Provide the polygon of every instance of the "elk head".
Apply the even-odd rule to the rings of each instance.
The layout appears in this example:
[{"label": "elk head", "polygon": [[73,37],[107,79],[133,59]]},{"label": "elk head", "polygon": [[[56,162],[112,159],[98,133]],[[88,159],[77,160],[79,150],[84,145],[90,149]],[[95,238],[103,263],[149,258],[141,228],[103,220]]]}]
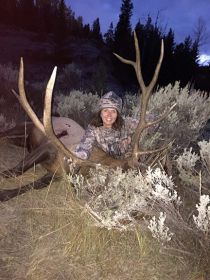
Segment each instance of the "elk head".
[{"label": "elk head", "polygon": [[46,88],[44,105],[43,124],[39,119],[32,109],[29,103],[28,103],[24,87],[24,74],[23,59],[21,58],[18,87],[19,87],[19,95],[17,96],[21,104],[35,125],[51,142],[62,154],[68,158],[71,158],[76,165],[83,167],[94,167],[98,164],[114,167],[119,166],[123,168],[134,167],[139,166],[140,158],[143,155],[157,154],[157,153],[165,151],[169,147],[170,143],[162,147],[151,150],[142,150],[140,146],[139,141],[143,131],[148,128],[161,122],[171,111],[174,108],[175,104],[161,116],[151,122],[146,120],[146,115],[149,99],[158,77],[158,76],[163,58],[164,50],[163,39],[161,43],[161,47],[160,56],[152,79],[148,86],[145,85],[142,75],[141,68],[141,64],[140,51],[137,37],[134,31],[134,39],[136,55],[136,60],[134,61],[128,60],[116,54],[114,54],[119,60],[134,67],[137,79],[142,93],[139,106],[140,110],[140,118],[136,129],[133,135],[131,144],[132,148],[132,153],[130,157],[122,160],[115,159],[110,156],[104,156],[98,158],[97,160],[93,152],[89,160],[83,160],[77,157],[73,152],[66,148],[60,140],[56,136],[53,130],[51,118],[52,95],[56,76],[57,67],[55,67]]}]

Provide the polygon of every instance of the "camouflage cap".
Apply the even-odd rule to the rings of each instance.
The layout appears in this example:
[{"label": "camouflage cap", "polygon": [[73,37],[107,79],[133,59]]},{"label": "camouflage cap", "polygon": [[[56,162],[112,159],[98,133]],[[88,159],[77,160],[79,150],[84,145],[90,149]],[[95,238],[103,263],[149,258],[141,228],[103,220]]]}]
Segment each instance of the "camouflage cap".
[{"label": "camouflage cap", "polygon": [[97,108],[99,112],[100,111],[105,108],[112,108],[116,109],[119,113],[121,113],[122,107],[122,99],[112,91],[109,91],[109,92],[102,96],[103,97],[99,100]]}]

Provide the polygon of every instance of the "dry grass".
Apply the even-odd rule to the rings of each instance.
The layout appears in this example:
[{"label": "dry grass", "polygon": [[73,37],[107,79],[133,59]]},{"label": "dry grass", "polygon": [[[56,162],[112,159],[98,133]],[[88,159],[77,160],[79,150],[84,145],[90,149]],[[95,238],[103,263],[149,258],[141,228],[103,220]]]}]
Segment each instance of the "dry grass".
[{"label": "dry grass", "polygon": [[187,269],[181,259],[175,259],[174,257],[160,254],[158,245],[144,234],[142,234],[139,228],[134,232],[122,232],[111,230],[101,229],[93,226],[93,222],[74,195],[70,186],[64,181],[57,183],[52,183],[47,189],[39,191],[32,191],[1,205],[1,237],[1,254],[0,258],[1,268],[1,279],[120,279],[194,279],[187,277]]},{"label": "dry grass", "polygon": [[[52,182],[47,188],[38,191],[32,190],[7,202],[0,204],[0,280],[7,280],[43,280],[59,279],[92,280],[97,279],[114,280],[118,279],[125,280],[139,279],[146,280],[168,280],[172,279],[183,280],[195,280],[200,275],[184,259],[160,252],[160,248],[156,242],[138,228],[134,231],[121,232],[117,230],[109,230],[95,227],[94,222],[85,209],[82,202],[76,197],[71,185],[65,179],[58,182]],[[5,179],[0,179],[0,189],[30,182],[43,175],[43,170],[37,167],[36,172],[31,170],[19,178]],[[8,145],[7,155],[5,159],[1,156],[2,162],[6,163],[11,156],[12,148]],[[0,151],[5,147],[1,145]]]}]

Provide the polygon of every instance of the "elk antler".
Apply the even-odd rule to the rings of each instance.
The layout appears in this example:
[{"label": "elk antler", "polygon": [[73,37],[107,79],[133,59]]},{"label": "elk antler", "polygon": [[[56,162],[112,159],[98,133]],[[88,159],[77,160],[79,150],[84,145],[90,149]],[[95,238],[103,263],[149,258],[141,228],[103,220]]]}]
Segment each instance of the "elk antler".
[{"label": "elk antler", "polygon": [[[149,122],[146,119],[146,111],[148,106],[148,102],[157,79],[160,69],[163,57],[163,40],[161,46],[161,51],[159,61],[156,67],[153,78],[148,86],[145,86],[141,71],[140,58],[140,52],[137,37],[134,31],[134,38],[136,53],[136,61],[131,61],[123,58],[116,54],[115,55],[124,63],[132,65],[134,67],[136,74],[142,93],[142,98],[140,106],[141,110],[140,119],[135,132],[132,137],[132,155],[129,159],[119,160],[113,159],[113,165],[111,161],[103,161],[102,164],[115,167],[118,166],[124,167],[125,166],[132,166],[139,161],[140,156],[146,154],[150,154],[162,151],[169,147],[170,143],[163,147],[157,149],[144,151],[140,149],[139,144],[139,140],[142,133],[145,129],[162,121],[171,111],[175,107],[175,103],[171,108],[155,121]],[[53,145],[66,156],[72,159],[77,164],[81,166],[96,167],[97,162],[93,162],[89,160],[83,160],[79,158],[73,153],[65,147],[63,143],[57,138],[54,132],[52,125],[51,114],[52,96],[56,75],[57,67],[55,67],[46,88],[45,97],[44,111],[43,118],[43,125],[32,109],[28,102],[25,91],[24,86],[24,71],[23,60],[21,57],[19,76],[19,80],[18,84],[20,96],[15,93],[21,104],[37,128],[41,131],[51,140]]]},{"label": "elk antler", "polygon": [[152,79],[148,86],[145,85],[142,74],[141,67],[141,61],[139,45],[135,30],[134,30],[134,39],[136,55],[136,60],[132,61],[124,58],[115,53],[114,54],[120,61],[126,64],[132,65],[134,67],[136,75],[142,94],[140,104],[140,119],[136,129],[133,135],[131,144],[132,148],[132,158],[138,161],[141,155],[156,153],[164,150],[170,146],[171,142],[164,146],[160,148],[152,150],[147,150],[145,151],[141,150],[139,142],[140,137],[143,131],[147,128],[159,123],[160,122],[169,115],[170,112],[172,111],[176,104],[175,104],[167,111],[160,117],[157,120],[150,122],[146,120],[146,113],[150,96],[155,85],[158,77],[163,58],[164,52],[164,48],[163,39],[161,42],[161,47],[160,56]]},{"label": "elk antler", "polygon": [[43,134],[45,134],[45,131],[43,125],[40,121],[39,119],[34,112],[32,108],[28,102],[25,91],[24,84],[24,70],[23,59],[22,57],[20,61],[19,76],[18,80],[19,96],[13,89],[12,91],[14,95],[15,95],[26,112],[31,119],[32,121],[39,130],[42,131]]},{"label": "elk antler", "polygon": [[84,160],[79,158],[75,155],[68,149],[66,147],[56,136],[53,129],[52,124],[52,116],[51,112],[52,104],[52,95],[55,82],[57,67],[55,67],[50,78],[46,88],[45,97],[44,107],[43,120],[45,131],[47,135],[53,142],[56,147],[61,151],[69,158],[73,159],[75,163],[81,166],[97,167],[95,166],[98,164],[89,160]]},{"label": "elk antler", "polygon": [[53,144],[69,158],[73,159],[75,163],[79,164],[81,166],[86,165],[84,166],[95,167],[96,163],[87,160],[83,160],[74,155],[70,150],[66,148],[62,142],[57,138],[54,132],[52,125],[51,116],[51,112],[52,94],[55,82],[57,67],[55,67],[49,80],[46,88],[45,97],[45,101],[43,117],[43,125],[31,107],[27,99],[24,86],[24,67],[23,60],[21,57],[20,65],[18,85],[19,91],[19,96],[14,90],[13,92],[16,96],[24,109],[32,121],[38,129],[51,140]]}]

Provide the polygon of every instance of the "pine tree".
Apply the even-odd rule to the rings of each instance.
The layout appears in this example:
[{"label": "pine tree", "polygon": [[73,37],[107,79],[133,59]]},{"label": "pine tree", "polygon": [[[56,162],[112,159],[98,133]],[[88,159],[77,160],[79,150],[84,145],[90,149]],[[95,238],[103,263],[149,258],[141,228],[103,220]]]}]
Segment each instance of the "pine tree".
[{"label": "pine tree", "polygon": [[111,49],[109,50],[113,50],[114,42],[114,33],[113,24],[111,21],[109,28],[105,34],[104,35],[106,45]]},{"label": "pine tree", "polygon": [[174,58],[176,62],[175,69],[175,79],[181,81],[181,86],[185,86],[188,82],[193,82],[194,80],[194,75],[197,67],[197,63],[198,47],[195,40],[195,42],[193,42],[190,36],[187,36],[184,41],[184,42],[177,45],[174,52]]},{"label": "pine tree", "polygon": [[141,24],[140,19],[139,19],[135,27],[135,31],[137,36],[140,40],[140,42],[141,42],[143,38],[143,34],[144,26],[145,25]]},{"label": "pine tree", "polygon": [[168,32],[164,37],[164,57],[163,62],[161,67],[161,71],[159,79],[162,86],[165,86],[169,84],[174,82],[174,71],[175,63],[174,58],[175,42],[174,35],[174,31],[170,28]]},{"label": "pine tree", "polygon": [[74,32],[73,33],[75,37],[81,37],[83,33],[83,18],[84,17],[80,16],[76,18],[74,22],[74,29],[73,27]]},{"label": "pine tree", "polygon": [[[115,29],[114,38],[113,51],[122,56],[128,58],[132,58],[132,53],[133,47],[132,36],[131,19],[133,7],[132,1],[130,0],[122,0],[121,11],[120,10],[119,20]],[[132,76],[129,65],[122,65],[122,63],[115,59],[112,61],[114,62],[115,74],[118,79],[123,83],[125,87],[128,87],[132,79]]]},{"label": "pine tree", "polygon": [[141,63],[143,75],[146,84],[147,84],[151,81],[159,56],[160,52],[160,48],[162,35],[161,30],[158,26],[158,20],[154,24],[150,15],[149,14],[146,21],[144,25],[140,23],[140,20],[138,21],[136,27],[136,31],[139,43],[139,45],[141,53]]},{"label": "pine tree", "polygon": [[91,33],[90,26],[89,24],[85,24],[83,28],[83,35],[85,38],[89,38]]},{"label": "pine tree", "polygon": [[100,23],[99,18],[96,18],[96,20],[94,20],[92,27],[92,34],[93,38],[99,41],[102,41],[102,36],[100,28]]},{"label": "pine tree", "polygon": [[120,54],[120,55],[125,56],[129,54],[129,50],[131,49],[131,39],[132,35],[131,20],[133,5],[131,0],[122,0],[121,12],[119,16],[119,20],[116,27],[114,37],[114,50]]}]

